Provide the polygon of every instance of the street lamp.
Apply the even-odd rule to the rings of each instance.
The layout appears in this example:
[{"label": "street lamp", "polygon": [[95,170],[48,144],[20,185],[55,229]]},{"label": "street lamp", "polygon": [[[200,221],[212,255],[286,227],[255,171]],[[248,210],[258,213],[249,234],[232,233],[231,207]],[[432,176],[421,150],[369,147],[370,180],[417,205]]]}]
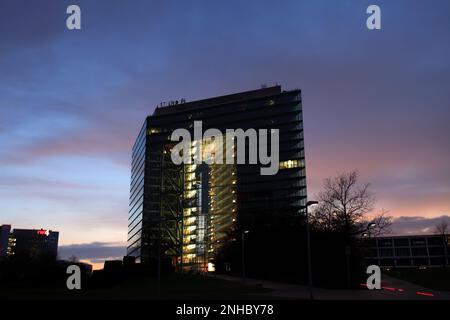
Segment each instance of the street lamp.
[{"label": "street lamp", "polygon": [[305,208],[306,220],[306,226],[307,246],[307,253],[308,273],[308,278],[309,296],[310,300],[313,300],[313,291],[312,270],[311,252],[310,233],[310,227],[309,220],[308,207],[312,205],[317,205],[319,201],[308,201],[306,204]]},{"label": "street lamp", "polygon": [[242,238],[242,257],[242,277],[244,283],[245,281],[245,234],[249,233],[249,230],[243,230],[241,234]]},{"label": "street lamp", "polygon": [[[362,235],[363,238],[367,238],[364,240],[367,242],[364,246],[364,250],[366,250],[366,252],[369,250],[368,248],[370,245],[367,240],[370,240],[371,236],[370,231],[370,229],[375,227],[378,225],[374,222],[369,222],[367,225],[366,230]],[[366,259],[364,263],[367,264],[367,263]],[[364,253],[366,254],[368,253]]]},{"label": "street lamp", "polygon": [[366,231],[367,229],[367,235],[369,239],[370,237],[370,229],[376,227],[377,224],[375,222],[372,222],[368,223],[367,227]]}]

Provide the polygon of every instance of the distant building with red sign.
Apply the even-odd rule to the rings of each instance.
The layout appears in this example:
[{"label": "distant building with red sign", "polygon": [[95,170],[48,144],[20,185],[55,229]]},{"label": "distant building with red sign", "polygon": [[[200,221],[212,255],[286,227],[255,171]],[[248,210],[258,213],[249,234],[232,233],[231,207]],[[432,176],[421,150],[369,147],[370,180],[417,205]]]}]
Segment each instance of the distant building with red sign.
[{"label": "distant building with red sign", "polygon": [[1,230],[0,237],[0,259],[8,257],[12,259],[16,259],[33,260],[41,258],[56,259],[58,248],[59,232],[55,231],[40,229],[15,229],[11,231],[11,225],[2,225],[0,229]]},{"label": "distant building with red sign", "polygon": [[6,258],[7,256],[9,240],[10,235],[11,225],[1,225],[0,228],[0,260]]}]

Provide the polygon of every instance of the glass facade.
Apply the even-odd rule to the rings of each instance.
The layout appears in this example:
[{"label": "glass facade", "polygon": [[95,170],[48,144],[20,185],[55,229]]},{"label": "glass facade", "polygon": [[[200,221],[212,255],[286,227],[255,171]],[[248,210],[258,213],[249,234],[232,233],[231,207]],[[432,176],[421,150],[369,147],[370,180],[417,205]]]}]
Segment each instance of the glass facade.
[{"label": "glass facade", "polygon": [[[172,261],[172,265],[180,269],[201,272],[214,269],[216,257],[229,243],[237,240],[239,231],[250,229],[255,233],[267,225],[276,225],[280,228],[302,215],[306,201],[306,185],[301,98],[299,90],[282,91],[280,86],[268,88],[197,101],[156,109],[154,113],[146,119],[133,147],[128,228],[128,254],[136,257],[139,262],[149,262],[160,254]],[[260,175],[261,164],[236,164],[235,143],[232,147],[234,163],[230,164],[187,164],[176,166],[170,161],[170,153],[174,143],[169,140],[174,129],[183,128],[189,130],[193,136],[194,121],[202,121],[203,131],[213,128],[221,131],[225,142],[226,129],[279,129],[279,170],[276,175]],[[200,141],[192,140],[190,147],[193,153],[201,146],[204,158],[215,157],[220,153],[225,154],[227,150],[217,150],[216,140],[211,138]],[[248,144],[245,152],[248,159]]]},{"label": "glass facade", "polygon": [[144,188],[145,168],[147,133],[147,122],[145,122],[139,134],[135,144],[132,150],[131,179],[130,186],[129,211],[128,224],[127,255],[134,256],[139,263],[141,259],[142,231],[142,227],[144,214]]}]

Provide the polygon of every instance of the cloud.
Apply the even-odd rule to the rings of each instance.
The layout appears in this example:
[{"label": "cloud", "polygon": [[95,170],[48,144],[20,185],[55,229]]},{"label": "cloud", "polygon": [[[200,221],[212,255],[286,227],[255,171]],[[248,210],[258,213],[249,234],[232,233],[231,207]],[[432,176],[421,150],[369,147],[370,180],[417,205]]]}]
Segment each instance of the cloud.
[{"label": "cloud", "polygon": [[100,262],[108,259],[117,258],[122,258],[126,253],[126,246],[124,243],[116,242],[91,242],[93,243],[79,244],[63,245],[58,247],[58,254],[61,259],[66,259],[72,256],[76,256],[80,260],[87,260],[96,262]]},{"label": "cloud", "polygon": [[41,45],[46,42],[50,41],[63,34],[65,30],[59,26],[65,26],[64,22],[66,17],[65,12],[66,5],[62,1],[57,2],[50,0],[43,0],[38,2],[34,1],[17,0],[13,1],[8,1],[0,3],[0,30],[3,40],[3,44],[20,47],[29,47],[33,45]]},{"label": "cloud", "polygon": [[413,217],[402,216],[394,219],[392,229],[393,234],[398,235],[404,235],[427,234],[431,234],[435,233],[435,227],[443,221],[447,222],[450,226],[450,215],[441,215],[443,216],[429,218],[417,216]]}]

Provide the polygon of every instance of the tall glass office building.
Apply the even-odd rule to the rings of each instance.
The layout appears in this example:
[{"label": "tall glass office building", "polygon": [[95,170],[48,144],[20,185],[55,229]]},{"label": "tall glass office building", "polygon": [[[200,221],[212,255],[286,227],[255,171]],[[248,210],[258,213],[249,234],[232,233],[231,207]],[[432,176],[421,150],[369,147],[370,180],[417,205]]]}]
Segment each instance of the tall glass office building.
[{"label": "tall glass office building", "polygon": [[[133,146],[128,227],[128,255],[135,256],[138,261],[151,264],[160,256],[179,270],[189,270],[201,272],[214,270],[217,266],[218,257],[227,252],[234,256],[239,253],[230,249],[230,245],[239,242],[243,231],[250,231],[254,237],[269,237],[276,227],[279,231],[301,217],[306,203],[306,183],[301,96],[300,90],[282,91],[280,85],[267,88],[190,102],[175,102],[168,106],[156,108],[152,115],[147,117]],[[274,175],[260,175],[261,164],[192,164],[175,165],[171,159],[171,151],[176,143],[169,140],[174,129],[183,128],[189,130],[194,138],[194,121],[202,121],[202,130],[216,128],[225,134],[226,129],[279,129],[279,171]],[[192,140],[190,146],[192,154],[200,147],[207,157],[213,155],[211,148],[217,151],[214,139]],[[273,239],[274,246],[287,244],[277,243],[277,239]],[[248,144],[246,155],[248,160]]]}]

